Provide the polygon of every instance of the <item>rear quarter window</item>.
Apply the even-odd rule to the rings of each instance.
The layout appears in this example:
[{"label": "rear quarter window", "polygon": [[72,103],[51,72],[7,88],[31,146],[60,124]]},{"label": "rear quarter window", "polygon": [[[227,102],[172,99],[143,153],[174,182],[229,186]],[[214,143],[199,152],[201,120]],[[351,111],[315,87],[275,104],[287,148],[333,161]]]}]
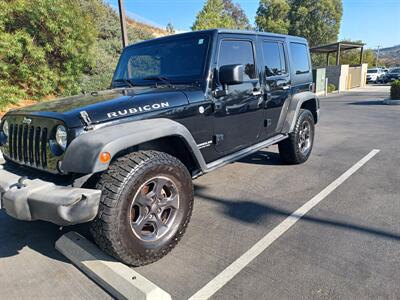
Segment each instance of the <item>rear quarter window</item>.
[{"label": "rear quarter window", "polygon": [[306,44],[298,43],[294,42],[290,42],[291,61],[292,69],[295,74],[305,74],[310,72],[309,54],[308,49]]}]

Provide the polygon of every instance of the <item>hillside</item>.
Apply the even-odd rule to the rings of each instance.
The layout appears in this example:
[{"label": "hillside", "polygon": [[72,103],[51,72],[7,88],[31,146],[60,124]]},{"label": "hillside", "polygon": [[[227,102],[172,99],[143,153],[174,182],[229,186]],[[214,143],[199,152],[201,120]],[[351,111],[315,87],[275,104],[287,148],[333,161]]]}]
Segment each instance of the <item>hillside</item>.
[{"label": "hillside", "polygon": [[[384,64],[387,66],[400,66],[400,44],[395,46],[385,48],[381,48],[379,52],[379,59],[380,63]],[[374,51],[377,53],[377,50]]]},{"label": "hillside", "polygon": [[128,26],[129,26],[136,30],[141,29],[143,29],[149,32],[155,37],[159,37],[163,36],[168,35],[167,31],[161,28],[156,27],[145,23],[140,22],[131,18],[128,18],[127,21]]}]

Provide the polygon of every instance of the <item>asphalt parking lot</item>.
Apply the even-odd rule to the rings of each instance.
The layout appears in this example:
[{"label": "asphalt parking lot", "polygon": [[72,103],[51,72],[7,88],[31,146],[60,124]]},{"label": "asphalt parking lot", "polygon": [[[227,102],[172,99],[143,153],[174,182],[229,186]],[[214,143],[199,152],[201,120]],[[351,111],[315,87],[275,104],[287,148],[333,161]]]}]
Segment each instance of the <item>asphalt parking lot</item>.
[{"label": "asphalt parking lot", "polygon": [[[296,210],[322,191],[374,149],[381,150],[325,197],[290,228],[276,239],[214,292],[213,299],[398,299],[400,291],[400,106],[383,105],[381,100],[388,96],[389,87],[370,85],[366,88],[321,98],[321,121],[317,128],[315,143],[311,159],[303,165],[294,166],[282,165],[276,147],[272,147],[195,180],[195,207],[190,225],[178,247],[162,260],[146,267],[136,268],[138,272],[172,295],[172,299],[188,299],[213,281],[217,276],[281,223]],[[32,298],[105,299],[112,297],[83,274],[54,249],[55,241],[69,229],[42,222],[27,223],[14,220],[0,210],[0,299]]]}]

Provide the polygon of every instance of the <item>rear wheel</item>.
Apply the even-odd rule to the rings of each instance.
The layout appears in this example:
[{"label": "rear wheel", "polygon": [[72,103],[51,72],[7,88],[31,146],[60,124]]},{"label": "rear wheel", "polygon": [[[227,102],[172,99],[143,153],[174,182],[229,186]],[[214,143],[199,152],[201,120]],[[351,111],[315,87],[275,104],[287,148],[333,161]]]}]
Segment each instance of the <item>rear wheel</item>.
[{"label": "rear wheel", "polygon": [[143,151],[132,153],[119,158],[111,164],[109,168],[101,177],[96,188],[103,190],[98,216],[93,222],[91,228],[92,235],[97,243],[104,251],[127,264],[137,266],[148,264],[158,260],[172,250],[181,238],[190,219],[193,205],[193,187],[191,177],[185,166],[177,159],[165,153],[153,151]]},{"label": "rear wheel", "polygon": [[300,110],[295,126],[294,131],[290,133],[288,138],[282,141],[278,144],[279,152],[282,160],[288,163],[293,164],[297,164],[304,163],[309,157],[311,153],[313,145],[314,139],[314,119],[312,113],[308,110]]}]

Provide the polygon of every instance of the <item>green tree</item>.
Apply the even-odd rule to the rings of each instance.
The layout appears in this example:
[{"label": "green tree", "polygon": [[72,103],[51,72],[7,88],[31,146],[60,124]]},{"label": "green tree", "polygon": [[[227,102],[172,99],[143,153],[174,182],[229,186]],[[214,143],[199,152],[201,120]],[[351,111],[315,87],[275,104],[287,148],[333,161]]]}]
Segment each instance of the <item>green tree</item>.
[{"label": "green tree", "polygon": [[77,1],[49,0],[2,0],[0,4],[0,92],[0,106],[5,106],[9,102],[8,98],[16,100],[17,97],[24,97],[37,98],[51,94],[72,94],[79,91],[79,78],[86,69],[92,67],[94,63],[93,57],[96,31],[93,25],[93,20],[82,11]]},{"label": "green tree", "polygon": [[290,24],[288,17],[290,9],[290,6],[286,0],[260,0],[259,6],[257,10],[255,21],[256,21],[257,30],[262,31],[266,31],[275,33],[286,34],[289,32],[289,28]]},{"label": "green tree", "polygon": [[[360,63],[360,49],[352,49],[354,50],[343,51],[340,56],[340,63],[343,64],[355,65]],[[376,55],[372,49],[365,49],[363,53],[363,58],[362,62],[367,64],[371,67],[375,65],[376,59]]]},{"label": "green tree", "polygon": [[[120,25],[119,21],[119,17],[116,11],[112,8],[97,0],[79,0],[81,9],[87,13],[91,19],[95,20],[94,26],[97,32],[95,44],[95,53],[93,54],[94,64],[85,70],[79,81],[81,91],[86,91],[102,90],[108,88],[110,85],[115,68],[122,50]],[[130,44],[134,43],[140,40],[144,40],[152,38],[152,33],[145,29],[134,28],[128,23],[127,29],[128,33],[128,40]]]},{"label": "green tree", "polygon": [[247,30],[251,30],[252,28],[246,15],[244,11],[239,4],[235,4],[232,0],[223,0],[224,8],[226,14],[230,16],[233,20],[235,29]]},{"label": "green tree", "polygon": [[222,0],[207,0],[202,10],[198,13],[195,21],[191,29],[194,30],[200,30],[214,28],[235,28],[234,19],[225,11],[224,4]]},{"label": "green tree", "polygon": [[310,46],[314,46],[337,41],[342,15],[342,0],[290,0],[290,5],[291,7],[289,15],[290,21],[290,25],[289,34],[306,37],[309,42]]}]

